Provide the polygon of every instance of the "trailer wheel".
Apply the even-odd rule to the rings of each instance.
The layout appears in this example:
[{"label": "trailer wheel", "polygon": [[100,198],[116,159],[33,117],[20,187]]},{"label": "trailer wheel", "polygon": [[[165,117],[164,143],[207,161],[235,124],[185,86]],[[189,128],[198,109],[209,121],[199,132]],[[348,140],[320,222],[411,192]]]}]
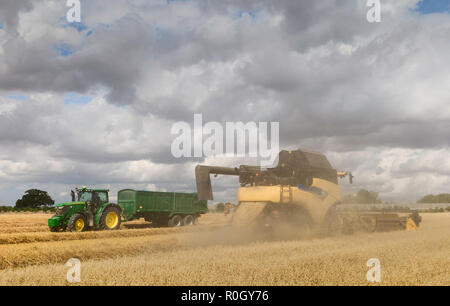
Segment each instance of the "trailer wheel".
[{"label": "trailer wheel", "polygon": [[195,218],[191,215],[186,215],[183,220],[183,225],[186,226],[193,226],[195,222]]},{"label": "trailer wheel", "polygon": [[121,220],[120,214],[120,210],[116,207],[112,206],[108,206],[103,212],[99,222],[101,230],[116,230],[120,228]]},{"label": "trailer wheel", "polygon": [[183,225],[183,220],[181,216],[180,215],[176,215],[172,217],[169,221],[169,226],[172,227],[179,227]]},{"label": "trailer wheel", "polygon": [[87,221],[84,215],[83,215],[79,213],[75,213],[69,220],[67,226],[68,230],[72,232],[82,232],[86,230],[87,226]]}]

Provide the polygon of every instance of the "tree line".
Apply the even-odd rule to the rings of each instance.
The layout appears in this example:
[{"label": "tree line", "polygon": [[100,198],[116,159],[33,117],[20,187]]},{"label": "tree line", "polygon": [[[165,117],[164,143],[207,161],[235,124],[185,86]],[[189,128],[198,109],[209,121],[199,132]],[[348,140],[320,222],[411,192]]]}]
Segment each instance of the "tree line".
[{"label": "tree line", "polygon": [[442,194],[435,195],[431,194],[425,196],[419,200],[418,199],[417,203],[450,203],[450,194],[446,193],[442,193]]},{"label": "tree line", "polygon": [[[54,210],[54,206],[55,202],[48,193],[49,192],[36,189],[31,189],[26,191],[22,197],[15,202],[15,207],[7,206],[0,206],[0,212],[13,211],[38,211],[36,210],[50,211]],[[342,197],[342,203],[347,204],[378,204],[383,203],[379,198],[379,194],[378,192],[362,189],[355,194],[347,194]],[[450,203],[450,193],[442,193],[437,195],[429,194],[424,196],[416,202],[418,203]],[[229,203],[217,203],[212,210],[216,212],[223,212],[227,210],[235,208],[237,204]]]},{"label": "tree line", "polygon": [[[356,194],[347,194],[342,197],[342,203],[347,204],[379,204],[383,203],[379,198],[378,192],[368,190],[364,189],[360,189]],[[443,193],[436,195],[430,194],[423,197],[416,202],[418,203],[450,203],[450,193]]]}]

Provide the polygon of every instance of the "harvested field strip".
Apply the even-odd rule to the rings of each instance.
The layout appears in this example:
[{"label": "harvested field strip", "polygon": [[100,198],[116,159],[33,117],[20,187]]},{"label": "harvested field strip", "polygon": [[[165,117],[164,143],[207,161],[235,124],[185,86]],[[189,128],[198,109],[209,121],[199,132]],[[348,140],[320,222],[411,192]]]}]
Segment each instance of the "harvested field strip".
[{"label": "harvested field strip", "polygon": [[48,226],[47,223],[48,222],[29,222],[31,221],[26,222],[24,221],[20,222],[6,221],[2,221],[0,224],[0,228],[9,227],[17,227],[36,226]]},{"label": "harvested field strip", "polygon": [[[82,263],[82,285],[365,285],[369,284],[366,279],[368,268],[365,264],[369,258],[377,258],[381,261],[382,285],[450,285],[450,213],[436,214],[423,214],[423,223],[418,231],[402,231],[379,233],[360,233],[352,235],[339,235],[331,237],[300,240],[262,242],[252,239],[248,241],[243,232],[218,228],[219,222],[228,220],[217,214],[207,216],[199,224],[214,224],[215,226],[199,226],[200,231],[190,232],[157,233],[160,229],[124,229],[116,232],[120,237],[98,237],[91,239],[56,241],[0,245],[0,285],[67,285],[66,276],[68,269],[64,264],[71,258],[79,258]],[[142,236],[127,236],[128,232],[152,232]],[[64,235],[76,237],[77,233],[40,233],[51,235]],[[112,232],[89,232],[80,234],[93,234],[108,235]],[[17,239],[20,235],[9,234]]]},{"label": "harvested field strip", "polygon": [[7,229],[7,228],[20,227],[41,226],[44,227],[44,226],[48,228],[48,227],[47,223],[35,222],[1,222],[0,225],[0,230]]},{"label": "harvested field strip", "polygon": [[18,227],[0,227],[0,235],[8,234],[23,233],[34,233],[38,232],[42,233],[49,232],[48,226],[22,226]]},{"label": "harvested field strip", "polygon": [[[382,285],[450,285],[450,242],[450,214],[424,215],[424,224],[418,231],[412,232],[401,231],[384,233],[346,235],[317,239],[289,241],[236,243],[235,239],[241,240],[242,233],[237,237],[226,237],[226,231],[219,230],[136,237],[107,238],[0,245],[0,285],[67,285],[66,276],[68,268],[63,265],[69,258],[79,258],[82,262],[82,285],[319,285],[367,285],[366,274],[368,270],[366,263],[369,258],[379,258],[382,266]],[[117,231],[125,233],[131,230]]]},{"label": "harvested field strip", "polygon": [[0,232],[1,234],[4,230],[5,231],[13,229],[17,229],[19,230],[23,228],[38,227],[44,230],[44,229],[48,230],[48,225],[38,224],[32,224],[28,223],[28,224],[23,223],[25,224],[0,224]]},{"label": "harvested field strip", "polygon": [[190,227],[168,228],[131,229],[114,231],[91,231],[78,233],[72,232],[53,233],[49,232],[2,234],[0,234],[0,245],[11,244],[33,243],[40,242],[60,241],[81,240],[95,239],[112,238],[137,237],[156,235],[162,235],[176,233],[196,232],[214,229],[214,226],[194,226]]},{"label": "harvested field strip", "polygon": [[[206,233],[196,233],[146,237],[142,244],[136,237],[132,244],[125,244],[123,238],[119,241],[125,253],[116,252],[111,256],[99,253],[96,258],[86,261],[79,257],[82,261],[82,285],[224,285],[368,285],[366,274],[369,269],[366,265],[367,259],[375,257],[381,260],[382,268],[382,285],[449,285],[450,279],[449,236],[450,226],[437,222],[446,220],[435,219],[436,223],[426,227],[423,232],[399,232],[350,235],[300,241],[257,242],[243,245],[213,245],[202,247],[197,247]],[[64,261],[53,263],[47,265],[10,269],[0,272],[0,285],[14,284],[27,285],[69,285],[65,279],[68,268],[63,265]],[[114,245],[106,245],[109,251],[117,251]],[[56,247],[61,242],[54,242],[51,246]]]},{"label": "harvested field strip", "polygon": [[47,219],[51,217],[53,215],[49,214],[18,214],[12,213],[10,214],[0,214],[0,224],[6,223],[10,223],[14,220],[14,223],[28,223],[32,222],[47,224]]},{"label": "harvested field strip", "polygon": [[59,263],[64,263],[71,258],[77,258],[81,260],[108,258],[126,255],[135,255],[144,252],[150,252],[173,249],[178,246],[178,239],[166,235],[155,235],[151,236],[114,238],[106,239],[63,241],[44,242],[40,243],[30,244],[0,245],[0,269],[23,267],[33,265],[37,265]]}]

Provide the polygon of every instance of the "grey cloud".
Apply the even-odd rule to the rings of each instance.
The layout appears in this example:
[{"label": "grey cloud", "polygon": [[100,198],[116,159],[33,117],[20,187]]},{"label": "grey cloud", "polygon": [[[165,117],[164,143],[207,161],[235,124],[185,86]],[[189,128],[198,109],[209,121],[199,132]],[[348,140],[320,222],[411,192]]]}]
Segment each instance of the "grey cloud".
[{"label": "grey cloud", "polygon": [[13,0],[2,0],[0,7],[0,20],[4,25],[6,30],[15,34],[17,34],[16,29],[18,23],[19,13],[23,11],[28,11],[32,9],[33,5],[31,0],[19,0],[21,1]]},{"label": "grey cloud", "polygon": [[[448,33],[450,26],[448,15],[420,16],[408,11],[414,1],[396,1],[388,4],[381,24],[369,24],[365,19],[367,8],[364,1],[203,1],[153,4],[141,1],[90,1],[83,6],[85,23],[92,34],[63,27],[59,19],[64,13],[64,5],[54,11],[41,1],[7,1],[0,3],[0,20],[7,30],[0,33],[0,89],[3,95],[16,92],[27,95],[46,94],[26,101],[13,102],[14,109],[0,113],[0,181],[1,189],[10,188],[12,182],[21,186],[48,185],[55,190],[73,184],[109,184],[115,188],[129,184],[137,187],[153,183],[159,188],[193,190],[193,165],[204,160],[173,158],[170,153],[170,126],[175,121],[193,122],[193,113],[202,113],[205,121],[280,121],[282,148],[302,147],[327,152],[336,167],[354,168],[360,179],[354,187],[344,186],[347,190],[379,187],[384,196],[400,197],[408,194],[403,180],[411,179],[411,187],[422,182],[415,175],[423,172],[437,181],[430,190],[442,188],[448,180],[447,170],[433,172],[426,165],[399,160],[393,170],[385,165],[390,159],[389,151],[402,148],[397,154],[407,159],[418,158],[408,150],[424,149],[423,155],[435,154],[442,159],[448,154],[450,119],[448,84],[450,73]],[[97,99],[87,105],[66,106],[61,95],[70,91],[92,95]],[[218,195],[232,200],[236,184],[232,179],[224,179],[214,184]],[[46,10],[52,16],[33,27],[32,20]],[[62,45],[75,52],[63,58],[56,47]]]},{"label": "grey cloud", "polygon": [[[132,14],[123,17],[110,27],[99,25],[89,37],[82,38],[82,45],[67,45],[74,53],[66,57],[60,56],[54,47],[65,43],[50,34],[45,35],[38,41],[28,42],[21,37],[8,37],[3,47],[5,53],[10,55],[1,60],[6,67],[0,75],[0,89],[13,91],[22,90],[26,92],[46,92],[50,91],[60,93],[71,91],[86,93],[100,85],[110,89],[109,98],[112,103],[131,104],[135,99],[135,84],[139,78],[142,66],[145,61],[145,55],[151,52],[152,29],[142,22],[137,15]],[[86,36],[85,32],[79,33],[74,29],[67,29],[67,35]],[[54,28],[60,27],[55,21]]]}]

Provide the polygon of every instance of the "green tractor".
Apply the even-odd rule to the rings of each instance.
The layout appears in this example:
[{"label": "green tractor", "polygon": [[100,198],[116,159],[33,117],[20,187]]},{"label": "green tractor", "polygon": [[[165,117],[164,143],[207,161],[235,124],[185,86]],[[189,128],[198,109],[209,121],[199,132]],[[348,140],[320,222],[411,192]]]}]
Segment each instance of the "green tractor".
[{"label": "green tractor", "polygon": [[56,205],[56,214],[47,221],[51,232],[71,231],[72,232],[82,232],[89,229],[110,230],[115,230],[120,229],[122,210],[119,205],[109,202],[108,189],[89,189],[84,187],[80,189],[76,188],[75,191],[71,190],[72,201],[67,203],[63,203]]}]

